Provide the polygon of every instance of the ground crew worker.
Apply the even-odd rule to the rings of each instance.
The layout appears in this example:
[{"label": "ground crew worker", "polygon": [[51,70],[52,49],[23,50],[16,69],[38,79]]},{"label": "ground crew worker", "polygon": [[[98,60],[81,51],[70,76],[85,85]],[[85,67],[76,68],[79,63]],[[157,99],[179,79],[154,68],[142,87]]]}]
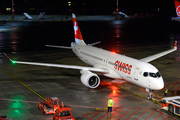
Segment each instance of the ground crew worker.
[{"label": "ground crew worker", "polygon": [[164,96],[167,97],[168,89],[166,87],[164,90]]},{"label": "ground crew worker", "polygon": [[114,102],[111,98],[108,100],[107,107],[108,105],[108,112],[110,112],[111,114],[112,110],[112,109]]}]

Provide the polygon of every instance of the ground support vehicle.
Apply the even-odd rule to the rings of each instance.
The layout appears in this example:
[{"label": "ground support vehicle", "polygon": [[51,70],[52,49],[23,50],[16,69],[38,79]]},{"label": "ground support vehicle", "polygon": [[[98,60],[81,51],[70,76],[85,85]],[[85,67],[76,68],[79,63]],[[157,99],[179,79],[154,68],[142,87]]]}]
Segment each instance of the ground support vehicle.
[{"label": "ground support vehicle", "polygon": [[11,118],[7,118],[7,116],[5,115],[0,115],[0,120],[13,120]]},{"label": "ground support vehicle", "polygon": [[46,97],[46,99],[47,101],[44,100],[40,98],[39,102],[40,101],[38,104],[38,109],[40,110],[45,114],[54,114],[56,110],[60,108],[60,103],[58,98],[56,97],[50,97],[52,98]]},{"label": "ground support vehicle", "polygon": [[68,107],[62,107],[58,109],[57,109],[55,113],[54,112],[53,120],[75,120],[75,117],[72,116],[72,109]]},{"label": "ground support vehicle", "polygon": [[170,112],[176,115],[180,116],[180,96],[177,96],[173,97],[166,97],[162,99],[161,108]]}]

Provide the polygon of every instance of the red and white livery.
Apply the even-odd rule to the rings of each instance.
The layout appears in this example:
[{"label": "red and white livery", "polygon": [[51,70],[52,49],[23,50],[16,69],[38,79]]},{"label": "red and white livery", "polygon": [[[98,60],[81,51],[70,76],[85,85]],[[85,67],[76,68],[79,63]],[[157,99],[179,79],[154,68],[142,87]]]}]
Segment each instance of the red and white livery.
[{"label": "red and white livery", "polygon": [[162,99],[162,101],[161,108],[170,112],[176,115],[180,116],[180,96],[175,96],[173,97],[166,97]]},{"label": "red and white livery", "polygon": [[159,90],[163,88],[164,86],[164,82],[162,77],[157,68],[147,62],[149,62],[163,56],[176,50],[177,50],[177,42],[175,42],[174,48],[151,56],[139,60],[124,55],[118,54],[112,54],[112,52],[99,48],[92,46],[95,43],[88,45],[84,42],[84,41],[78,24],[76,18],[75,14],[72,14],[75,40],[76,41],[71,43],[71,47],[58,46],[48,45],[46,46],[51,47],[64,48],[71,49],[77,56],[79,58],[84,62],[93,67],[78,66],[72,65],[53,64],[47,63],[24,62],[20,61],[14,61],[12,62],[23,64],[37,65],[54,67],[58,67],[74,69],[79,69],[81,74],[82,74],[80,78],[82,83],[86,86],[90,88],[94,88],[98,87],[100,83],[100,79],[96,73],[101,73],[105,76],[115,79],[122,79],[135,84],[136,85],[143,87],[147,89],[155,90]]},{"label": "red and white livery", "polygon": [[180,22],[180,2],[178,0],[174,0],[175,7],[176,11],[177,17],[173,17],[172,20],[174,20]]}]

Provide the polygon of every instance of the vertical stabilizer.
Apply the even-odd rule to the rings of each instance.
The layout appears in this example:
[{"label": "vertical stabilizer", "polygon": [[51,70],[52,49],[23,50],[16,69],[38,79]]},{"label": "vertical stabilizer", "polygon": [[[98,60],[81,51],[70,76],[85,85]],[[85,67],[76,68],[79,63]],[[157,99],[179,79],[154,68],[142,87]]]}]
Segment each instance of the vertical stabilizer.
[{"label": "vertical stabilizer", "polygon": [[180,2],[178,0],[174,0],[175,7],[177,16],[180,17]]},{"label": "vertical stabilizer", "polygon": [[175,41],[174,45],[174,49],[177,50],[177,41]]},{"label": "vertical stabilizer", "polygon": [[77,20],[75,14],[72,13],[73,25],[74,33],[75,39],[75,43],[79,45],[86,45],[83,39],[79,26],[77,22]]}]

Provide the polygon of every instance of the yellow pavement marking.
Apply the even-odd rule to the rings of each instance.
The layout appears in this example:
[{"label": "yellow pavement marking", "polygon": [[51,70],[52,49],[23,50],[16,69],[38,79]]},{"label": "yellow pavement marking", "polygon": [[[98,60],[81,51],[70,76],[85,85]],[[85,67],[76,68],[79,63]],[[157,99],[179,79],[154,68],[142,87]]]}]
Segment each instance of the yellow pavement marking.
[{"label": "yellow pavement marking", "polygon": [[145,97],[135,92],[133,93],[141,97]]},{"label": "yellow pavement marking", "polygon": [[38,96],[44,100],[47,101],[47,100],[36,92],[25,84],[18,79],[10,73],[3,68],[1,66],[0,68],[8,74],[19,82],[33,92]]},{"label": "yellow pavement marking", "polygon": [[[133,93],[141,97],[145,97],[147,96],[143,96],[135,92]],[[125,90],[127,89],[119,85],[117,87],[121,88]],[[104,81],[111,83],[110,81],[106,80]]]},{"label": "yellow pavement marking", "polygon": [[118,85],[118,87],[123,89],[125,90],[127,89],[123,87]]}]

